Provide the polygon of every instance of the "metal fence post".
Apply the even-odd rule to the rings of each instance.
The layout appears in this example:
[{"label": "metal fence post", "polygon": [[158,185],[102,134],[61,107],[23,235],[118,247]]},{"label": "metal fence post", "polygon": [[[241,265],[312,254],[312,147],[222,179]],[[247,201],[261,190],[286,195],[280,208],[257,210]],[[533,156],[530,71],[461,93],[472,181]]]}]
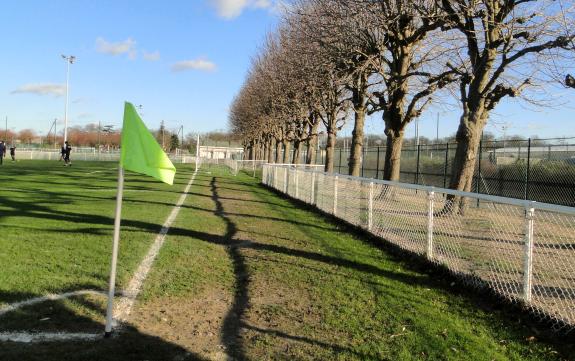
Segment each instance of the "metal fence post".
[{"label": "metal fence post", "polygon": [[299,199],[299,186],[298,171],[296,167],[295,172],[295,198],[298,199]]},{"label": "metal fence post", "polygon": [[525,181],[524,198],[526,200],[530,198],[530,168],[531,148],[531,138],[528,139],[527,161],[527,165]]},{"label": "metal fence post", "polygon": [[523,284],[523,298],[525,302],[531,302],[532,296],[532,284],[533,262],[534,234],[533,224],[534,214],[534,208],[532,204],[526,207],[525,218],[525,231],[524,254],[524,261]]},{"label": "metal fence post", "polygon": [[435,192],[432,190],[428,192],[428,214],[427,237],[427,249],[426,254],[428,260],[433,260],[434,257],[433,252],[433,237],[434,215],[434,196]]},{"label": "metal fence post", "polygon": [[378,145],[377,149],[376,166],[376,177],[374,178],[378,179],[379,174],[379,170],[380,154],[380,148]]},{"label": "metal fence post", "polygon": [[310,204],[312,204],[312,206],[315,202],[315,172],[312,172],[311,175],[311,199]]},{"label": "metal fence post", "polygon": [[372,231],[373,221],[373,189],[374,183],[370,181],[369,185],[369,189],[368,208],[368,231]]},{"label": "metal fence post", "polygon": [[361,168],[361,177],[364,177],[364,167],[366,162],[367,152],[366,148],[364,147],[362,147],[362,151]]},{"label": "metal fence post", "polygon": [[[482,153],[483,151],[483,134],[482,132],[482,137],[480,140],[479,147],[478,168],[477,174],[475,177],[476,186],[475,187],[475,192],[479,194],[480,192],[481,172]],[[480,201],[478,197],[477,199],[477,207],[481,206],[480,205]]]},{"label": "metal fence post", "polygon": [[284,175],[284,193],[287,194],[288,194],[288,190],[289,172],[289,167],[285,167],[284,170],[285,170]]},{"label": "metal fence post", "polygon": [[419,184],[420,163],[420,145],[418,144],[416,148],[417,149],[416,160],[416,171],[415,180],[415,184]]},{"label": "metal fence post", "polygon": [[443,184],[443,188],[446,188],[447,175],[448,163],[449,145],[449,143],[446,143],[445,159],[444,164]]},{"label": "metal fence post", "polygon": [[338,178],[337,174],[334,178],[334,192],[333,211],[333,215],[335,216],[337,213],[337,207],[338,189]]},{"label": "metal fence post", "polygon": [[342,162],[342,149],[340,148],[339,156],[338,173],[342,174],[341,170]]}]

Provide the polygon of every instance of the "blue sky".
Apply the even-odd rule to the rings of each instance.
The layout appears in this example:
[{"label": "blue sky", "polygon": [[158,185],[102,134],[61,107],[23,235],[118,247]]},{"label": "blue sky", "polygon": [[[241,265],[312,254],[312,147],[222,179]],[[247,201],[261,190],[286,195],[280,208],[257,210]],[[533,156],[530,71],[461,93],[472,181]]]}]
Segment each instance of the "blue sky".
[{"label": "blue sky", "polygon": [[142,111],[145,122],[152,128],[159,126],[161,120],[165,120],[167,127],[176,128],[183,124],[185,131],[205,131],[227,127],[227,110],[232,99],[243,82],[250,60],[267,32],[273,28],[278,16],[268,1],[202,0],[171,1],[22,1],[3,2],[0,6],[0,30],[2,34],[2,47],[0,94],[0,118],[8,117],[8,128],[33,128],[40,132],[47,132],[53,119],[64,119],[66,64],[60,54],[75,55],[78,59],[70,68],[70,108],[69,125],[81,125],[99,121],[120,126],[124,99],[143,106]]},{"label": "blue sky", "polygon": [[[154,1],[22,0],[1,3],[0,8],[0,30],[3,34],[1,44],[0,118],[8,117],[8,127],[18,129],[31,128],[45,134],[56,117],[61,130],[64,116],[66,64],[60,54],[75,55],[78,59],[71,67],[69,124],[73,126],[97,122],[120,126],[124,99],[142,106],[143,118],[150,128],[157,128],[162,119],[171,130],[183,125],[185,132],[223,129],[227,128],[227,113],[230,102],[241,86],[250,62],[266,33],[273,29],[278,19],[274,3],[270,0],[175,0],[167,2]],[[486,129],[502,137],[502,126],[507,125],[507,134],[536,135],[543,137],[575,136],[574,107],[575,91],[557,89],[553,97],[564,105],[555,109],[526,107],[510,99],[504,100]],[[459,110],[454,108],[440,115],[440,136],[452,135],[458,126]],[[420,134],[434,138],[437,111],[432,109],[420,120]],[[367,131],[382,134],[383,127],[380,115],[375,115],[368,120]],[[350,125],[342,133],[351,134]],[[415,133],[411,125],[407,135]]]}]

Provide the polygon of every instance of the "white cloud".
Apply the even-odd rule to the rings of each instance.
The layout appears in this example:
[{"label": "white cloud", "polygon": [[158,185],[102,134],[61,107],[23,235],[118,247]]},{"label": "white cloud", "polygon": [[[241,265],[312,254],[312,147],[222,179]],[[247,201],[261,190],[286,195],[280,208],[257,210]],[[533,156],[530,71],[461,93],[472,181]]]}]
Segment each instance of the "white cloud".
[{"label": "white cloud", "polygon": [[171,68],[173,72],[178,72],[188,70],[197,70],[209,72],[216,70],[216,65],[212,62],[208,60],[202,59],[195,59],[197,60],[192,60],[180,61],[173,64]]},{"label": "white cloud", "polygon": [[240,15],[246,8],[263,9],[269,9],[273,11],[275,7],[274,2],[278,2],[271,0],[209,0],[210,2],[215,8],[219,16],[226,19],[231,19],[236,17]]},{"label": "white cloud", "polygon": [[150,52],[143,51],[143,58],[148,61],[158,61],[160,58],[160,51]]},{"label": "white cloud", "polygon": [[119,42],[109,42],[99,36],[96,40],[96,48],[98,52],[115,56],[123,54],[128,54],[129,59],[135,59],[137,54],[135,47],[136,43],[133,39],[129,38],[123,41]]},{"label": "white cloud", "polygon": [[39,83],[34,84],[26,84],[21,86],[15,90],[10,93],[14,94],[23,93],[27,93],[39,95],[51,95],[57,97],[62,96],[66,93],[66,88],[64,84],[55,84]]}]

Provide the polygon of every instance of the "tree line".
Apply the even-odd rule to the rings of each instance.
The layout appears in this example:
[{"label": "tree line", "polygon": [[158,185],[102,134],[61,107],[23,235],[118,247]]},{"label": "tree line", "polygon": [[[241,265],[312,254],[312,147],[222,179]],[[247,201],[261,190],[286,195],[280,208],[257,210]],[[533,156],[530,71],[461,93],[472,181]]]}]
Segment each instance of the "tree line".
[{"label": "tree line", "polygon": [[311,151],[302,159],[304,149],[316,149],[319,133],[327,134],[325,171],[333,172],[334,150],[338,133],[346,122],[354,122],[348,164],[350,174],[356,176],[360,173],[366,115],[379,114],[385,126],[386,148],[383,176],[385,180],[398,180],[405,128],[434,104],[455,104],[461,116],[455,138],[457,145],[449,187],[461,191],[470,191],[482,132],[491,115],[505,98],[520,98],[534,104],[545,104],[549,89],[556,86],[570,87],[568,72],[574,49],[573,6],[570,2],[542,0],[299,0],[288,6],[276,30],[268,34],[258,53],[254,56],[247,76],[230,109],[230,125],[234,134],[241,138],[250,158],[266,159],[270,162],[299,163],[315,163],[315,152]]}]

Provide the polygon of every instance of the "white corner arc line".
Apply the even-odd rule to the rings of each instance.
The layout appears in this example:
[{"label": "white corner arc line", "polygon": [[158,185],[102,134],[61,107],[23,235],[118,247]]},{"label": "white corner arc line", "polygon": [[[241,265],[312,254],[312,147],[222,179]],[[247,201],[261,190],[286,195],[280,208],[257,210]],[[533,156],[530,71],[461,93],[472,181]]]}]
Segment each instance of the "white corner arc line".
[{"label": "white corner arc line", "polygon": [[0,309],[0,316],[2,315],[23,307],[32,305],[47,301],[53,301],[67,298],[75,296],[91,294],[98,294],[105,295],[106,293],[102,291],[92,290],[79,290],[77,291],[68,292],[60,294],[49,294],[45,296],[33,298],[28,300],[18,302],[10,304],[4,308]]},{"label": "white corner arc line", "polygon": [[[197,172],[194,172],[186,187],[162,227],[141,263],[124,291],[114,310],[114,321],[126,322],[131,312],[132,308],[146,278],[165,240],[165,238],[172,224],[175,220],[182,206],[186,199],[195,178]],[[37,342],[64,341],[75,340],[86,341],[95,340],[101,338],[103,334],[97,333],[36,332],[33,333],[23,332],[0,332],[0,341],[7,341],[24,343]],[[88,290],[81,290],[59,294],[52,294],[10,304],[5,307],[0,309],[0,316],[7,313],[23,307],[51,300],[58,300],[80,295],[93,294],[99,294],[106,295],[104,291]]]},{"label": "white corner arc line", "polygon": [[68,341],[74,340],[75,341],[91,341],[102,338],[102,333],[75,333],[53,332],[41,332],[37,333],[19,332],[0,332],[0,341],[6,342],[6,341],[22,343],[43,342]]}]

